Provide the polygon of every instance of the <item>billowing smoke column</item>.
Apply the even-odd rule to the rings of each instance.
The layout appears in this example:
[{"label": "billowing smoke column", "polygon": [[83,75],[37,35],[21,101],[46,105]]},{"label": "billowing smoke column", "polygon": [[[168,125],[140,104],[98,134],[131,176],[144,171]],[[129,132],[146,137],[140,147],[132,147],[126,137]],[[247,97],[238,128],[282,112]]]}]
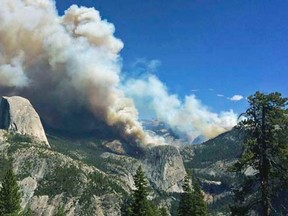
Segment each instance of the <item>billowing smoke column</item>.
[{"label": "billowing smoke column", "polygon": [[54,1],[47,0],[1,0],[0,7],[0,90],[1,94],[14,95],[20,95],[28,97],[37,108],[47,123],[59,128],[92,129],[100,122],[104,122],[108,125],[116,128],[125,139],[134,142],[144,144],[152,143],[156,144],[162,141],[147,135],[138,121],[138,114],[131,99],[127,98],[122,91],[118,88],[119,84],[120,65],[118,52],[123,48],[123,43],[118,39],[114,37],[114,26],[101,18],[98,11],[92,8],[80,7],[74,5],[69,8],[62,17],[58,16]]},{"label": "billowing smoke column", "polygon": [[1,0],[0,5],[0,95],[20,95],[30,99],[48,125],[61,129],[76,130],[90,130],[95,128],[100,124],[105,124],[114,128],[128,141],[144,145],[153,144],[163,144],[162,139],[151,136],[144,132],[142,127],[138,120],[138,114],[133,102],[127,95],[140,100],[149,98],[150,105],[156,113],[157,117],[179,131],[186,134],[192,140],[200,134],[210,138],[232,128],[236,123],[237,116],[231,111],[219,115],[211,112],[193,96],[187,96],[185,101],[180,101],[176,95],[169,95],[165,86],[154,76],[150,76],[146,79],[130,80],[124,86],[120,84],[120,74],[121,64],[118,53],[123,47],[123,42],[114,37],[114,26],[101,18],[98,11],[93,8],[79,7],[74,5],[69,8],[62,17],[58,16],[55,4],[52,0]]},{"label": "billowing smoke column", "polygon": [[[182,134],[183,134],[192,142],[197,136],[201,135],[207,138],[212,138],[230,129],[237,124],[237,116],[233,111],[225,112],[218,114],[212,112],[198,100],[194,95],[186,96],[182,102],[177,95],[170,95],[167,90],[166,86],[154,75],[149,75],[142,79],[130,79],[123,87],[123,89],[127,94],[138,102],[145,101],[145,107],[148,107],[155,112],[157,118],[166,123],[171,127]],[[141,107],[141,104],[136,104]]]}]

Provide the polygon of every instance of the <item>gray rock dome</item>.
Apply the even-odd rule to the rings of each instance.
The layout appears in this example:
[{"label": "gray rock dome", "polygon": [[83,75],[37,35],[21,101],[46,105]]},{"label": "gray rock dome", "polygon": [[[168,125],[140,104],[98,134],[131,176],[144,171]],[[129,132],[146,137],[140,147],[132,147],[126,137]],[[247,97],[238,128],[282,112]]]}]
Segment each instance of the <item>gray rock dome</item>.
[{"label": "gray rock dome", "polygon": [[16,96],[9,97],[3,96],[1,100],[0,109],[0,129],[4,129],[10,131],[24,135],[28,135],[33,137],[49,146],[47,138],[38,114],[28,100],[22,97]]}]

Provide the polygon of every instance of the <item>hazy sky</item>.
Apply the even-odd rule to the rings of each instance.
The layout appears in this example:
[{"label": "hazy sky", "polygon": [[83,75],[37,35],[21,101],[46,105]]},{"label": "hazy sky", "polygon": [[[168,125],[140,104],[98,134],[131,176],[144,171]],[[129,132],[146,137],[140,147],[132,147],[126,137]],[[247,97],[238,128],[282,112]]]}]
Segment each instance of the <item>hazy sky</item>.
[{"label": "hazy sky", "polygon": [[[120,52],[123,59],[123,72],[136,76],[146,71],[156,74],[162,82],[166,84],[171,94],[178,94],[181,98],[185,95],[194,94],[206,105],[216,112],[232,109],[239,113],[244,111],[246,107],[245,97],[258,90],[266,92],[281,91],[286,97],[288,93],[288,62],[288,42],[287,38],[288,32],[288,0],[241,0],[181,0],[177,1],[157,0],[99,0],[95,1],[89,0],[78,1],[66,0],[57,0],[57,9],[61,15],[70,5],[75,4],[90,7],[94,7],[99,10],[102,17],[115,25],[116,31],[116,36],[124,42],[124,49]],[[240,100],[240,95],[245,98]]]}]

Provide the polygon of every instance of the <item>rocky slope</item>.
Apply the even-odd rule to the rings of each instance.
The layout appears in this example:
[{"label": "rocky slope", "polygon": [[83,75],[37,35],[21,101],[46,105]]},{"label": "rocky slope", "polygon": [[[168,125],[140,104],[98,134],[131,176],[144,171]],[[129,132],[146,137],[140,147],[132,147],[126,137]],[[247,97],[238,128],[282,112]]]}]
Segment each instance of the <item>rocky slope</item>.
[{"label": "rocky slope", "polygon": [[170,146],[158,146],[139,152],[121,140],[101,138],[93,135],[78,137],[73,137],[50,133],[47,140],[38,115],[26,99],[16,97],[8,98],[2,98],[0,123],[3,127],[0,131],[0,165],[1,169],[0,180],[2,179],[5,171],[11,162],[17,176],[23,196],[22,207],[31,209],[35,215],[41,215],[50,216],[54,215],[59,207],[64,208],[67,215],[107,215],[112,216],[121,215],[121,207],[124,201],[134,187],[133,178],[137,168],[141,165],[148,179],[151,189],[150,198],[155,200],[160,205],[164,205],[170,208],[175,200],[174,194],[182,191],[181,185],[186,174],[182,158],[177,148]]},{"label": "rocky slope", "polygon": [[[235,129],[222,134],[210,140],[199,145],[189,146],[184,147],[181,151],[186,168],[192,170],[195,176],[196,176],[200,179],[202,188],[206,194],[206,198],[209,203],[209,211],[211,215],[230,215],[229,206],[233,202],[232,197],[232,192],[235,186],[239,187],[238,183],[241,182],[240,177],[228,171],[228,169],[240,156],[242,149],[242,145],[244,141],[245,134],[244,130]],[[287,205],[288,207],[288,192],[283,187],[279,190],[275,189],[273,192],[276,196],[271,199],[271,215],[275,216],[288,214]],[[247,176],[252,176],[256,173],[250,166],[244,173]],[[260,209],[254,208],[255,215],[262,215]],[[256,196],[256,190],[252,194],[252,196]]]},{"label": "rocky slope", "polygon": [[[0,164],[2,172],[1,177],[2,179],[9,162],[12,159],[13,167],[19,180],[23,194],[22,207],[25,208],[30,207],[36,215],[54,215],[56,210],[59,206],[63,206],[68,215],[121,215],[121,207],[124,200],[134,187],[133,178],[137,168],[141,165],[147,176],[150,186],[152,189],[150,196],[154,198],[159,198],[158,203],[171,207],[171,195],[176,192],[182,192],[181,185],[186,173],[184,167],[182,159],[177,149],[169,146],[163,146],[150,149],[142,157],[137,158],[126,155],[121,155],[103,151],[94,153],[98,158],[92,163],[86,163],[85,156],[76,151],[71,151],[65,155],[56,150],[55,142],[51,141],[51,148],[41,145],[36,141],[27,136],[11,134],[9,132],[1,130],[0,154],[1,152]],[[161,194],[166,193],[166,197],[159,197],[159,193]],[[83,145],[88,144],[83,141]],[[92,148],[89,152],[93,152]]]},{"label": "rocky slope", "polygon": [[244,135],[242,131],[235,129],[233,129],[199,145],[194,145],[186,146],[180,150],[183,157],[186,168],[194,173],[199,179],[207,201],[209,204],[209,210],[212,215],[229,215],[229,205],[232,200],[231,194],[234,182],[237,182],[236,177],[233,173],[228,172],[228,168],[236,161],[240,154]]},{"label": "rocky slope", "polygon": [[192,171],[194,177],[198,177],[201,182],[201,186],[205,194],[205,198],[209,205],[211,215],[229,215],[229,205],[232,201],[231,192],[236,179],[234,174],[227,171],[228,167],[234,163],[240,154],[244,135],[241,131],[234,129],[233,130],[222,134],[212,139],[205,142],[203,137],[199,137],[195,140],[192,145],[179,138],[167,125],[158,121],[154,120],[152,121],[144,121],[145,128],[160,136],[164,137],[171,144],[179,147],[186,169]]},{"label": "rocky slope", "polygon": [[[117,179],[110,179],[108,175],[93,166],[89,166],[84,163],[73,159],[55,151],[45,146],[41,146],[38,142],[26,136],[10,134],[1,130],[2,140],[0,144],[1,150],[1,167],[3,171],[8,167],[8,163],[12,160],[12,165],[19,180],[19,184],[23,193],[22,208],[31,208],[35,215],[54,215],[59,206],[63,207],[68,215],[90,215],[90,213],[97,215],[119,215],[121,207],[120,202],[121,197],[126,193],[122,188]],[[3,172],[1,172],[1,178],[3,178]]]}]

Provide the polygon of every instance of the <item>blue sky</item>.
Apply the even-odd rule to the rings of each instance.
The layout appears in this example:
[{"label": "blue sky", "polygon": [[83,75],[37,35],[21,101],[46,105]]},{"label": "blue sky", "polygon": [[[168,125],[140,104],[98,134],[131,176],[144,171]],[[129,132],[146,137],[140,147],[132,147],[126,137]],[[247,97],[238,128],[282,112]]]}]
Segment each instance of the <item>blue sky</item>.
[{"label": "blue sky", "polygon": [[[288,5],[288,0],[241,0],[181,0],[177,1],[151,0],[115,0],[111,1],[103,0],[96,1],[92,0],[75,1],[67,0],[57,0],[57,8],[60,14],[72,4],[93,7],[100,11],[101,17],[116,25],[116,36],[122,40],[125,45],[121,53],[123,60],[123,72],[130,73],[138,69],[136,63],[153,61],[157,63],[157,70],[153,71],[167,86],[170,93],[177,94],[181,97],[193,93],[206,105],[216,112],[232,109],[239,113],[244,111],[247,105],[245,100],[231,101],[226,98],[238,94],[246,97],[258,90],[266,92],[279,91],[286,97],[288,93],[288,50],[288,15],[287,11]],[[221,98],[216,94],[226,95]]]}]

